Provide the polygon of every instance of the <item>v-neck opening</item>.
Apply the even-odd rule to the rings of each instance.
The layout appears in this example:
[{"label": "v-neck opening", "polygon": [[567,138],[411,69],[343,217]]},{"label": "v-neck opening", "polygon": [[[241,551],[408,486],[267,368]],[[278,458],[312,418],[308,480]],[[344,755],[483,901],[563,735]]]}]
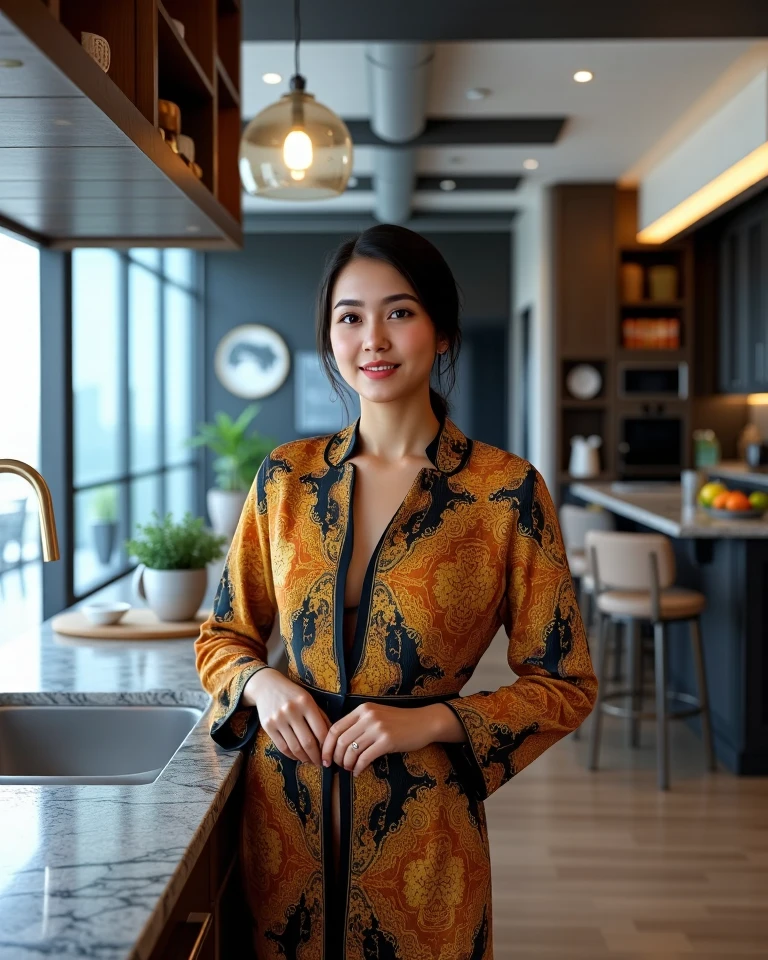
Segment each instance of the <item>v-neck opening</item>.
[{"label": "v-neck opening", "polygon": [[[434,467],[423,466],[415,476],[403,499],[384,529],[374,549],[366,567],[355,622],[352,645],[348,653],[345,649],[343,629],[344,610],[341,619],[342,623],[341,636],[336,638],[337,657],[344,670],[342,692],[349,693],[351,682],[360,666],[365,648],[373,598],[373,587],[378,559],[382,547],[394,524],[426,473],[437,472]],[[342,566],[339,577],[342,608],[348,570],[350,565],[354,542],[354,488],[357,470],[355,463],[349,462],[351,470],[347,540],[342,555]],[[342,649],[339,655],[339,640]]]}]

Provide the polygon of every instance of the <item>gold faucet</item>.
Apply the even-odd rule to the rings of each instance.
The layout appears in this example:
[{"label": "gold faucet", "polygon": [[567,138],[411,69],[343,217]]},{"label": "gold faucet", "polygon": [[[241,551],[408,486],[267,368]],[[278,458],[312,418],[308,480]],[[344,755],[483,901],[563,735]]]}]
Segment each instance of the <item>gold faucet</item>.
[{"label": "gold faucet", "polygon": [[57,561],[60,557],[52,498],[48,485],[40,473],[30,465],[22,461],[11,459],[0,459],[0,473],[8,473],[17,475],[28,481],[35,491],[38,500],[40,516],[43,554],[43,561]]}]

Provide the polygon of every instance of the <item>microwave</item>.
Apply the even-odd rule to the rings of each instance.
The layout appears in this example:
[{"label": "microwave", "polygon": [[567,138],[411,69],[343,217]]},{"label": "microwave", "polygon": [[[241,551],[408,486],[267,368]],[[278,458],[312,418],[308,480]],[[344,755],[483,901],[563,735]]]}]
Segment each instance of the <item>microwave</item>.
[{"label": "microwave", "polygon": [[683,417],[665,411],[663,405],[659,404],[659,412],[639,411],[626,412],[619,417],[618,475],[620,479],[642,478],[672,480],[678,478],[685,464],[685,434]]},{"label": "microwave", "polygon": [[634,399],[648,398],[687,399],[689,390],[688,377],[688,366],[687,362],[657,361],[645,362],[627,361],[618,365],[618,391],[621,398]]}]

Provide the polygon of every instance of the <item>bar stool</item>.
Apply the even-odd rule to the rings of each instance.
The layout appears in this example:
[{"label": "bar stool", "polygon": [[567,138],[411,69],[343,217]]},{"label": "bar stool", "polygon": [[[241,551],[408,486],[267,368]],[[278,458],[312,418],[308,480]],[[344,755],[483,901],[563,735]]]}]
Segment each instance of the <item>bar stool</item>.
[{"label": "bar stool", "polygon": [[[578,581],[578,602],[586,628],[588,647],[589,645],[589,633],[594,621],[595,610],[593,601],[594,581],[585,543],[586,533],[591,530],[612,530],[616,527],[614,515],[601,508],[593,509],[571,504],[563,504],[559,510],[559,518],[569,566],[573,578]],[[581,728],[577,727],[572,734],[574,740],[581,740]],[[620,648],[617,644],[616,665],[616,674],[619,670]]]},{"label": "bar stool", "polygon": [[[655,719],[657,730],[657,779],[659,790],[669,790],[669,760],[668,721],[701,714],[703,742],[709,769],[716,770],[700,623],[700,615],[705,606],[705,597],[701,592],[673,586],[676,574],[674,553],[669,539],[661,534],[588,531],[585,541],[595,579],[595,604],[598,615],[599,656],[598,667],[598,694],[593,716],[588,766],[590,770],[598,770],[602,714],[607,713],[628,719],[628,741],[633,747],[639,744],[639,722],[643,719]],[[667,690],[667,645],[669,638],[667,626],[670,622],[688,622],[697,678],[698,697]],[[606,692],[608,647],[606,626],[614,633],[623,621],[629,640],[629,688]],[[642,651],[639,626],[643,620],[653,625],[656,699],[654,711],[643,711]],[[609,701],[630,697],[632,707],[621,707]],[[676,701],[684,705],[672,710],[669,701]]]},{"label": "bar stool", "polygon": [[591,530],[615,530],[615,518],[611,513],[601,508],[593,509],[571,504],[563,504],[558,513],[569,565],[572,576],[579,581],[579,606],[583,613],[585,622],[589,628],[592,622],[594,612],[591,600],[594,589],[594,583],[586,550],[586,534]]}]

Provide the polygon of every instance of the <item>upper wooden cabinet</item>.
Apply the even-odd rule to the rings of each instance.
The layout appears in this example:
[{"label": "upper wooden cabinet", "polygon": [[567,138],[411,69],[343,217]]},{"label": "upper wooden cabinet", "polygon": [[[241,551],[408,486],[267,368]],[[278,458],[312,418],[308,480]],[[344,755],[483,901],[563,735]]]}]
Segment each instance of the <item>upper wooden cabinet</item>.
[{"label": "upper wooden cabinet", "polygon": [[[0,224],[51,247],[140,245],[193,246],[209,250],[242,247],[241,189],[237,164],[241,123],[239,86],[241,12],[239,0],[13,0],[0,0],[0,61],[22,64],[0,69]],[[175,101],[181,111],[181,132],[195,140],[195,160],[203,170],[200,180],[163,139],[157,123],[159,98]],[[110,70],[105,74],[81,45],[81,32],[97,33],[108,41],[111,52]],[[183,37],[176,22],[183,23]]]},{"label": "upper wooden cabinet", "polygon": [[607,354],[612,352],[616,334],[616,262],[615,219],[616,189],[613,184],[575,185],[564,184],[553,187],[553,247],[554,303],[560,349],[563,355],[573,358]]}]

